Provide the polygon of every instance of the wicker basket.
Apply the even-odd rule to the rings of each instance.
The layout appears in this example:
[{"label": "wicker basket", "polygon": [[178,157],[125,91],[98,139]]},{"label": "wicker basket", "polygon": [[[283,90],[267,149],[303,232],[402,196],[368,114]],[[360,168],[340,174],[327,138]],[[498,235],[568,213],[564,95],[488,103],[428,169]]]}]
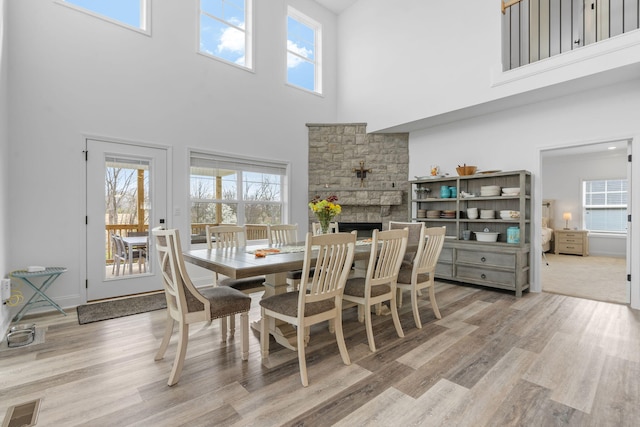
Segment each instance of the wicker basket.
[{"label": "wicker basket", "polygon": [[476,173],[477,167],[475,166],[466,166],[466,165],[462,167],[457,167],[456,170],[459,176],[461,176],[472,175]]}]

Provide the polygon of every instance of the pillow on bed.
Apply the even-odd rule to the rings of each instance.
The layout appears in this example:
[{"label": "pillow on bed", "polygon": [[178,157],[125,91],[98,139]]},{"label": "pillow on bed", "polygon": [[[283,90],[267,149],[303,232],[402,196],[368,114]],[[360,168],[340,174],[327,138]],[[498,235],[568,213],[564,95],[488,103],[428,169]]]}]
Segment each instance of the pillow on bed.
[{"label": "pillow on bed", "polygon": [[545,217],[542,217],[542,227],[544,228],[548,228],[549,218]]}]

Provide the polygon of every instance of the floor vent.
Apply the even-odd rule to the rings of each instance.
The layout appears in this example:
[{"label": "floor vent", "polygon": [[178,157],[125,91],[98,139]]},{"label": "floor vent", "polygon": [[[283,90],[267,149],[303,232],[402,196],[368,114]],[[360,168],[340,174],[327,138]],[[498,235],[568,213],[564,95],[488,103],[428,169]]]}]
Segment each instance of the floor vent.
[{"label": "floor vent", "polygon": [[36,425],[41,399],[38,399],[17,405],[11,406],[8,410],[1,427],[27,427]]}]

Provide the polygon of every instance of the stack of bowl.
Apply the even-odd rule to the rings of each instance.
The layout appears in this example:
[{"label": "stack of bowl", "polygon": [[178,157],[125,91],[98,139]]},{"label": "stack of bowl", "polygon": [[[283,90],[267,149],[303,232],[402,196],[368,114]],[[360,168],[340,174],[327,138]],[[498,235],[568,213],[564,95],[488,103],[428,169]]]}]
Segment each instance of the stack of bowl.
[{"label": "stack of bowl", "polygon": [[451,219],[455,219],[456,215],[456,211],[454,210],[443,210],[442,213],[441,217],[444,218]]},{"label": "stack of bowl", "polygon": [[426,214],[426,218],[430,218],[432,219],[436,218],[440,218],[441,212],[440,210],[427,210]]},{"label": "stack of bowl", "polygon": [[502,191],[502,196],[518,196],[520,193],[520,188],[518,187],[514,187],[510,188],[503,188]]},{"label": "stack of bowl", "polygon": [[480,210],[480,218],[483,219],[494,219],[495,217],[495,211],[493,210]]},{"label": "stack of bowl", "polygon": [[481,190],[480,195],[484,197],[499,196],[501,191],[501,187],[499,186],[492,185],[490,186],[481,186]]},{"label": "stack of bowl", "polygon": [[425,218],[426,216],[426,210],[424,209],[418,209],[417,212],[417,217],[420,218]]},{"label": "stack of bowl", "polygon": [[520,217],[520,211],[506,210],[501,210],[500,213],[500,217],[504,220],[512,220],[519,219]]}]

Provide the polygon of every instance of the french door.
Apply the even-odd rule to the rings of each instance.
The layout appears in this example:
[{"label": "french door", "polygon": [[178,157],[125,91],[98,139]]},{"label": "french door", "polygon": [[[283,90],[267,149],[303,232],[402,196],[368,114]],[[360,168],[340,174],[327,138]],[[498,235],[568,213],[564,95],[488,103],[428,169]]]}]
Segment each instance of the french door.
[{"label": "french door", "polygon": [[156,259],[150,232],[152,228],[164,223],[167,211],[167,149],[95,139],[86,139],[87,156],[86,167],[86,209],[87,223],[86,240],[87,300],[89,301],[148,292],[162,289],[162,282],[158,272]]}]

